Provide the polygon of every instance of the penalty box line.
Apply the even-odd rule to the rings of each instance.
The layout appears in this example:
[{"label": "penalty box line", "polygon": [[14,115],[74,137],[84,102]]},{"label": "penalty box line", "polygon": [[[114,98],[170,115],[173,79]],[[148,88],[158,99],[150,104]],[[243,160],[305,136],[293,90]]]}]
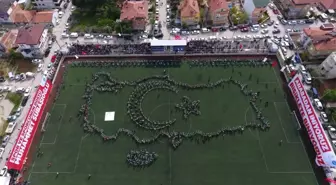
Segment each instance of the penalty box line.
[{"label": "penalty box line", "polygon": [[[74,170],[69,172],[68,170],[68,172],[64,171],[54,171],[56,172],[52,171],[53,172],[49,171],[36,171],[38,172],[34,171],[30,172],[28,179],[28,182],[31,176],[31,174],[52,174],[52,173],[56,174],[57,172],[61,174],[72,174],[76,172],[78,165],[78,163],[80,156],[81,149],[83,140],[88,136],[90,135],[88,134],[86,134],[86,135],[82,137],[80,142],[78,148],[77,156],[75,161]],[[35,163],[35,161],[32,167],[32,171],[33,170]]]},{"label": "penalty box line", "polygon": [[283,122],[279,113],[279,111],[276,104],[279,103],[283,103],[281,102],[273,102],[276,114],[277,114],[279,122],[280,122],[280,126],[281,126],[283,132],[286,139],[286,142],[290,144],[301,144],[301,142],[293,142],[289,140],[285,129],[283,125]]},{"label": "penalty box line", "polygon": [[[59,124],[58,126],[57,133],[53,142],[49,143],[45,143],[43,142],[44,138],[45,135],[44,134],[41,140],[40,146],[45,145],[45,144],[48,145],[52,144],[52,145],[56,143],[59,131],[61,127],[63,118],[65,116],[63,116],[66,110],[67,106],[67,104],[56,104],[54,105],[52,111],[56,105],[59,106],[64,106],[61,119],[59,120],[58,124]],[[46,131],[47,129],[47,127],[48,123],[46,126]],[[48,122],[49,124],[49,119]],[[50,116],[52,116],[51,114]]]}]

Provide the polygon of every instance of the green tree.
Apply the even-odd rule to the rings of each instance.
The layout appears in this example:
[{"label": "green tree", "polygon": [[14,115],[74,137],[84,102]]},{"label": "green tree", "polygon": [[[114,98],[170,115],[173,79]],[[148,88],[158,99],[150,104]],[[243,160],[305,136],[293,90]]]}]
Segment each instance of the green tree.
[{"label": "green tree", "polygon": [[101,6],[107,2],[107,0],[72,0],[72,4],[81,9],[88,10],[93,14],[95,14],[97,9],[97,8]]},{"label": "green tree", "polygon": [[122,22],[117,22],[115,23],[115,27],[114,27],[116,32],[119,33],[123,34],[127,34],[132,32],[132,22],[128,21],[120,21]]},{"label": "green tree", "polygon": [[334,102],[336,101],[336,89],[328,89],[324,91],[323,96],[322,95],[323,100],[327,101]]},{"label": "green tree", "polygon": [[120,15],[120,10],[117,6],[115,1],[109,0],[108,0],[98,8],[99,13],[103,16],[102,17],[113,20],[119,19]]},{"label": "green tree", "polygon": [[188,27],[188,25],[184,22],[182,22],[182,27],[183,29],[187,29]]}]

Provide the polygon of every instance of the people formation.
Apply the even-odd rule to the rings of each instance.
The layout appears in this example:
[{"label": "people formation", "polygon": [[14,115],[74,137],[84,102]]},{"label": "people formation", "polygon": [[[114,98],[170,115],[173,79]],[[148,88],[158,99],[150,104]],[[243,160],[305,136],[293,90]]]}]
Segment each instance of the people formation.
[{"label": "people formation", "polygon": [[178,110],[183,112],[183,119],[188,119],[190,115],[197,115],[195,116],[201,115],[200,108],[200,100],[194,101],[192,101],[189,97],[185,96],[182,97],[182,102],[180,104],[176,104],[175,107]]},{"label": "people formation", "polygon": [[[75,61],[70,63],[69,67],[98,67],[102,68],[113,67],[145,67],[162,68],[162,73],[141,78],[134,80],[120,80],[115,78],[109,73],[105,71],[101,71],[93,74],[91,79],[85,79],[86,87],[83,96],[85,102],[81,107],[77,115],[78,119],[82,119],[82,126],[84,131],[88,133],[100,135],[104,142],[115,142],[121,135],[129,137],[139,146],[148,145],[160,142],[160,139],[164,138],[168,140],[169,144],[175,151],[185,140],[203,144],[215,138],[241,134],[248,129],[265,131],[270,128],[270,123],[263,115],[260,105],[262,99],[259,92],[254,92],[248,88],[248,85],[237,80],[232,77],[219,79],[215,82],[210,79],[204,83],[191,84],[174,80],[167,72],[167,68],[180,66],[183,63],[179,60],[163,61],[142,60],[138,61],[131,60],[111,62],[112,61],[87,61]],[[256,115],[258,121],[245,123],[238,126],[229,127],[225,126],[213,132],[204,132],[200,130],[192,131],[177,131],[172,129],[178,120],[174,119],[163,121],[155,121],[146,116],[142,109],[142,103],[147,94],[158,89],[178,94],[180,89],[189,91],[198,90],[205,90],[228,87],[232,85],[238,87],[243,95],[248,97],[251,106]],[[108,135],[99,127],[90,121],[90,109],[92,102],[93,94],[95,91],[103,93],[107,92],[112,93],[118,93],[125,87],[132,87],[133,90],[129,96],[126,106],[127,114],[131,120],[138,128],[153,133],[147,138],[138,136],[136,131],[125,128],[119,128],[113,135]],[[233,66],[232,71],[236,67],[247,66],[256,67],[271,66],[269,61],[263,62],[259,60],[241,60],[226,59],[213,61],[199,60],[189,60],[187,62],[190,67],[226,67]],[[158,158],[157,154],[143,150],[131,150],[127,156],[126,160],[127,164],[133,167],[143,167],[150,166]],[[181,112],[184,119],[191,115],[200,115],[200,100],[192,100],[186,96],[182,96],[180,103],[177,103],[172,111]],[[58,89],[57,94],[63,88],[65,88],[64,81],[67,74],[67,69],[66,67],[62,77],[63,79]],[[251,73],[248,79],[252,79]],[[267,101],[264,106],[268,105]]]},{"label": "people formation", "polygon": [[131,150],[127,155],[126,159],[126,163],[130,166],[136,168],[142,168],[147,167],[154,163],[158,157],[158,156],[159,155],[154,152],[150,152],[146,150],[142,149],[143,150]]}]

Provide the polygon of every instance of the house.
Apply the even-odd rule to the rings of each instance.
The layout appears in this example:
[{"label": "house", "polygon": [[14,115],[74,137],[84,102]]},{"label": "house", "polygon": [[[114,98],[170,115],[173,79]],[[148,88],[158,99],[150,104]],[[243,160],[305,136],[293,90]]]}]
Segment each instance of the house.
[{"label": "house", "polygon": [[24,57],[29,58],[37,57],[42,55],[46,49],[48,44],[47,45],[48,35],[48,31],[45,26],[44,24],[38,24],[34,25],[21,27],[18,31],[18,34],[15,42],[18,46],[18,51],[22,53]]},{"label": "house", "polygon": [[322,75],[324,77],[327,79],[335,79],[336,77],[336,52],[333,52],[320,64],[319,68]]},{"label": "house", "polygon": [[131,21],[132,23],[132,28],[135,30],[145,30],[146,25],[148,20],[148,2],[144,0],[142,1],[124,1],[121,12],[120,19],[122,21]]},{"label": "house", "polygon": [[45,11],[37,12],[33,18],[32,21],[32,23],[39,24],[44,24],[48,26],[56,26],[56,23],[58,15],[58,11],[57,10],[55,11]]},{"label": "house", "polygon": [[336,8],[336,0],[321,0],[320,3],[320,4],[323,8],[325,10],[331,10],[329,9],[335,10]]},{"label": "house", "polygon": [[321,29],[317,27],[315,28],[304,28],[302,33],[300,36],[299,43],[308,53],[308,57],[311,59],[325,58],[329,55],[334,51],[336,51],[336,32],[333,30],[321,30]]},{"label": "house", "polygon": [[10,22],[15,23],[30,23],[33,18],[35,14],[35,11],[33,11],[23,10],[20,4],[13,4],[10,9],[10,14],[9,16]]},{"label": "house", "polygon": [[289,20],[296,19],[301,19],[305,18],[305,17],[309,11],[309,10],[312,6],[320,1],[321,0],[275,0],[273,1],[281,13],[285,18]]},{"label": "house", "polygon": [[198,2],[197,0],[182,0],[178,8],[180,12],[180,17],[182,24],[184,24],[187,26],[194,26],[199,24],[200,20],[200,11],[199,7]]},{"label": "house", "polygon": [[18,30],[14,29],[12,30],[11,30],[7,32],[1,37],[0,44],[0,53],[2,53],[2,54],[7,52],[11,49],[17,47],[17,45],[15,43],[18,33]]},{"label": "house", "polygon": [[210,20],[211,21],[213,26],[217,26],[228,25],[229,23],[228,17],[229,15],[229,9],[228,4],[226,0],[210,0],[208,3],[208,16],[207,14],[208,20]]},{"label": "house", "polygon": [[3,23],[10,22],[9,19],[10,12],[9,10],[14,2],[15,3],[17,2],[14,0],[0,0],[0,23]]},{"label": "house", "polygon": [[241,0],[241,3],[243,7],[249,18],[249,22],[253,24],[257,24],[264,14],[265,13],[267,13],[267,11],[265,7],[268,5],[268,1],[260,0]]},{"label": "house", "polygon": [[33,0],[31,1],[33,6],[34,6],[34,8],[41,10],[41,9],[45,10],[50,9],[48,10],[53,9],[57,9],[61,7],[61,2],[62,4],[63,0]]}]

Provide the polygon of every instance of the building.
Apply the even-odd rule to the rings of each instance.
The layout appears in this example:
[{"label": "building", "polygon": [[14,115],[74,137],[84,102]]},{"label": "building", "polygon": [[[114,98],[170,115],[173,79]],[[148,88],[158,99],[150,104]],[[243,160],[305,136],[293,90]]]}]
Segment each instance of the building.
[{"label": "building", "polygon": [[25,10],[22,8],[20,4],[18,4],[14,3],[11,7],[10,9],[10,13],[9,18],[11,23],[17,23],[15,24],[21,23],[25,23],[23,24],[29,23],[31,22],[36,12],[35,11],[31,11]]},{"label": "building", "polygon": [[325,10],[331,10],[329,9],[334,10],[336,9],[336,0],[321,0],[320,4],[322,5]]},{"label": "building", "polygon": [[319,0],[274,0],[274,3],[280,11],[283,16],[287,19],[289,20],[296,19],[301,19],[305,18],[310,9],[314,4],[319,2]]},{"label": "building", "polygon": [[32,21],[32,23],[37,24],[45,24],[47,26],[56,26],[56,23],[58,15],[58,11],[56,10],[54,11],[45,11],[37,12],[33,18]]},{"label": "building", "polygon": [[18,30],[14,29],[12,30],[11,30],[7,32],[1,37],[0,44],[0,48],[1,52],[0,50],[1,56],[4,53],[8,52],[10,49],[15,48],[18,46],[15,43],[18,33]]},{"label": "building", "polygon": [[327,79],[335,79],[336,77],[336,52],[332,52],[320,65],[319,68],[322,76],[326,78]]},{"label": "building", "polygon": [[307,51],[309,59],[313,59],[324,58],[331,54],[334,51],[336,51],[336,32],[333,30],[322,30],[319,28],[304,28],[302,33],[300,36],[298,45],[299,44],[305,50]]},{"label": "building", "polygon": [[195,26],[199,24],[200,20],[200,11],[199,7],[198,2],[197,0],[182,0],[178,8],[180,12],[180,18],[182,25],[191,26]]},{"label": "building", "polygon": [[148,2],[144,0],[142,1],[124,1],[121,12],[120,19],[122,21],[131,21],[133,30],[145,30],[147,22],[148,22]]},{"label": "building", "polygon": [[35,7],[33,8],[40,9],[44,9],[42,10],[49,9],[57,9],[61,7],[62,0],[33,0],[31,1],[33,6]]},{"label": "building", "polygon": [[0,23],[5,23],[10,22],[9,17],[10,13],[11,13],[9,9],[10,9],[13,3],[17,4],[15,0],[0,0]]},{"label": "building", "polygon": [[207,13],[208,13],[207,17],[210,21],[212,24],[212,26],[219,26],[228,25],[229,23],[229,18],[228,20],[229,12],[230,11],[228,5],[228,4],[226,0],[211,0],[209,1],[208,2],[208,9]]},{"label": "building", "polygon": [[241,3],[246,13],[248,14],[249,18],[249,22],[253,24],[257,24],[260,19],[261,19],[263,14],[267,12],[265,7],[268,5],[269,1],[261,0],[241,0]]},{"label": "building", "polygon": [[48,35],[48,31],[45,26],[45,25],[41,24],[38,24],[34,25],[21,27],[18,31],[18,34],[15,42],[18,46],[18,47],[17,51],[22,53],[24,57],[29,58],[37,57],[42,56],[46,49],[48,44],[47,45]]}]

